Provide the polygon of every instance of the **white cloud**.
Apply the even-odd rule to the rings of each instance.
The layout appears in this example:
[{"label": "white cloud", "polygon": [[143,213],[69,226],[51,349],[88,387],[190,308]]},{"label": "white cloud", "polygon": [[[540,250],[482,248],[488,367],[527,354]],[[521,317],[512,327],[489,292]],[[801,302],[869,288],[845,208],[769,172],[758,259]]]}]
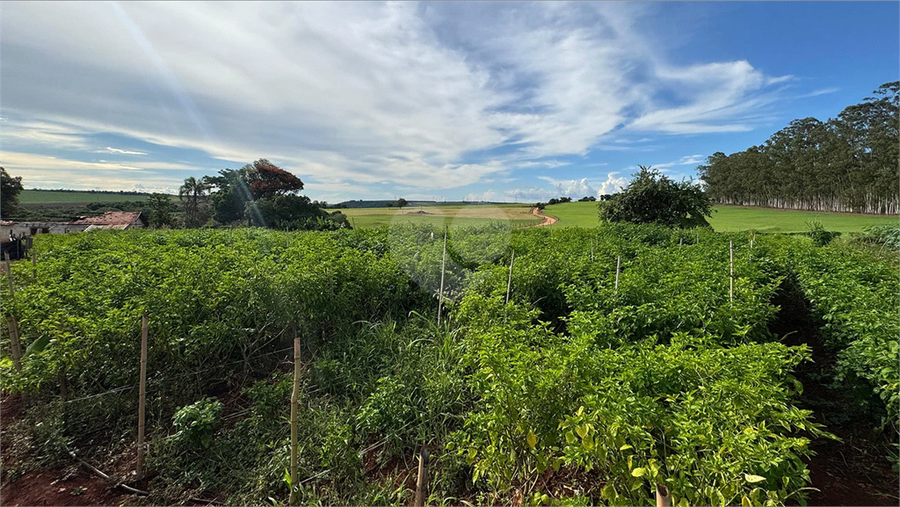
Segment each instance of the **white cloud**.
[{"label": "white cloud", "polygon": [[146,155],[148,153],[134,150],[126,150],[109,147],[106,147],[105,150],[98,151],[98,153],[105,152],[117,154],[136,155]]},{"label": "white cloud", "polygon": [[[501,177],[516,169],[567,165],[551,157],[588,154],[592,149],[628,149],[619,142],[603,144],[605,137],[622,125],[628,130],[679,133],[739,131],[749,129],[759,108],[776,100],[768,88],[791,78],[767,76],[746,61],[708,63],[687,67],[666,63],[642,27],[642,20],[654,7],[634,4],[577,4],[246,3],[10,3],[2,8],[3,108],[33,125],[3,132],[4,141],[40,146],[97,151],[82,136],[93,133],[111,133],[161,145],[201,150],[222,161],[251,161],[263,156],[287,166],[326,192],[340,192],[349,186],[327,187],[329,181],[351,182],[358,187],[381,182],[404,188],[453,189]],[[595,192],[600,184],[577,180],[553,188],[558,192]],[[140,151],[106,147],[105,151],[122,155],[146,155]],[[468,157],[502,147],[511,147],[497,156]],[[678,96],[674,102],[660,99],[663,91]]]},{"label": "white cloud", "polygon": [[610,172],[607,176],[607,180],[599,185],[599,194],[604,194],[606,195],[616,193],[622,190],[627,185],[629,180],[624,177],[618,177],[619,172]]},{"label": "white cloud", "polygon": [[654,164],[650,167],[661,170],[673,167],[687,165],[696,165],[704,163],[707,158],[702,155],[690,155],[681,157],[679,160],[662,163]]}]

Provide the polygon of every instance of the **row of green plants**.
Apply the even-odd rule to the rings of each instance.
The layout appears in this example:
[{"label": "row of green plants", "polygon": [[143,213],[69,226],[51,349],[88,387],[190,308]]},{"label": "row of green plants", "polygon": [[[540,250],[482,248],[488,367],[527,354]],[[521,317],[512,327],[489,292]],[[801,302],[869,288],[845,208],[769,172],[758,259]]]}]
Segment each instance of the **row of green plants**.
[{"label": "row of green plants", "polygon": [[897,366],[900,355],[900,322],[897,317],[898,297],[900,286],[895,265],[873,261],[865,252],[834,245],[818,248],[807,245],[787,244],[779,238],[772,238],[773,256],[784,269],[792,273],[810,306],[813,314],[820,322],[826,345],[838,357],[833,379],[836,384],[861,394],[857,401],[881,418],[882,424],[897,432],[900,415],[900,373]]},{"label": "row of green plants", "polygon": [[[851,316],[888,295],[892,284],[877,264],[846,271],[864,253],[846,254],[839,244],[818,248],[810,238],[674,230],[652,225],[607,224],[597,229],[518,229],[494,225],[450,230],[445,254],[442,228],[405,226],[388,229],[290,233],[256,229],[110,232],[37,237],[38,275],[33,279],[30,264],[14,264],[15,302],[3,290],[4,314],[16,314],[28,354],[19,373],[2,357],[3,391],[29,393],[34,431],[57,428],[57,439],[32,438],[36,450],[51,440],[58,451],[87,444],[82,435],[99,432],[116,442],[135,438],[136,392],[115,390],[137,384],[141,313],[150,315],[148,434],[152,440],[148,466],[156,475],[148,503],[171,503],[214,492],[232,504],[284,503],[293,487],[304,504],[407,504],[416,454],[424,444],[433,452],[431,502],[507,503],[518,489],[531,504],[646,504],[656,483],[668,485],[677,504],[778,504],[802,497],[809,482],[810,439],[830,436],[795,404],[802,387],[791,372],[811,355],[807,346],[785,347],[767,328],[779,309],[771,302],[787,276],[796,276],[816,309],[832,309],[825,329],[842,350],[843,373],[875,384],[898,334],[881,334],[887,309],[873,319]],[[302,337],[300,481],[290,484],[288,415],[291,384],[290,345],[295,332]],[[856,295],[846,307],[828,301],[833,277],[842,291]],[[61,410],[42,411],[38,405],[60,399],[64,385],[68,401]],[[444,293],[441,325],[436,324],[442,264]],[[2,350],[9,350],[5,325]]]},{"label": "row of green plants", "polygon": [[475,407],[448,445],[474,466],[473,480],[482,480],[495,492],[518,488],[537,501],[547,494],[537,482],[549,469],[573,482],[582,502],[598,501],[612,505],[641,505],[654,503],[652,492],[659,483],[669,487],[676,505],[779,504],[803,492],[810,477],[802,458],[809,455],[809,437],[828,435],[809,419],[809,411],[797,409],[790,400],[800,387],[787,372],[809,356],[806,347],[787,347],[779,343],[749,343],[732,347],[720,347],[717,337],[701,333],[678,332],[661,337],[653,336],[613,347],[598,342],[593,334],[574,332],[568,336],[555,334],[528,307],[474,295],[464,300],[460,314],[468,328],[465,359],[473,371],[471,381],[478,398]]}]

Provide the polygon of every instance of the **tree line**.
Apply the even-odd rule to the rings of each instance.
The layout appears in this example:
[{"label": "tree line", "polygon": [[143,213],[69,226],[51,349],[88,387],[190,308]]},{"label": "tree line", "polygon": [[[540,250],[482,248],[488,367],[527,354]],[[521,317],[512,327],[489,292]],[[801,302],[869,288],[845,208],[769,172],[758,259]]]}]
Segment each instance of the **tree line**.
[{"label": "tree line", "polygon": [[706,164],[697,168],[709,196],[715,203],[819,211],[835,211],[886,214],[898,214],[900,170],[898,159],[898,109],[900,105],[900,82],[895,81],[883,85],[860,103],[847,107],[836,117],[824,122],[812,117],[792,121],[788,126],[772,135],[765,143],[730,155],[718,152],[708,157]]},{"label": "tree line", "polygon": [[[324,209],[328,203],[315,201],[297,193],[304,188],[303,182],[293,174],[264,159],[260,159],[239,169],[225,169],[212,176],[208,175],[201,178],[190,177],[184,180],[178,195],[184,214],[182,225],[188,229],[210,225],[227,225],[240,223],[245,225],[295,230],[330,230],[350,227],[347,217],[338,211],[330,213]],[[172,227],[177,225],[173,213],[178,209],[167,194],[154,193],[148,198],[149,222],[152,227]]]}]

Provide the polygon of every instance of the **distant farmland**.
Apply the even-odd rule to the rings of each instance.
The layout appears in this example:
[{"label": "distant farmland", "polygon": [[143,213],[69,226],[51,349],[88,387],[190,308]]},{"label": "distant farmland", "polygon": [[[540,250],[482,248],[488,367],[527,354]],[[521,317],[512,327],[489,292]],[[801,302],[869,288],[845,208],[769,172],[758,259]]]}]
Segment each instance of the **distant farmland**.
[{"label": "distant farmland", "polygon": [[149,194],[122,194],[114,192],[67,191],[43,190],[24,190],[20,193],[19,200],[21,205],[84,204],[94,202],[98,202],[105,203],[109,202],[142,201],[146,200]]},{"label": "distant farmland", "polygon": [[[849,213],[825,212],[814,212],[753,207],[715,205],[712,217],[708,220],[716,232],[730,232],[751,230],[774,233],[804,232],[809,229],[808,223],[819,221],[826,230],[845,233],[862,231],[865,227],[879,225],[896,225],[899,218],[895,215],[869,215]],[[595,227],[599,225],[597,202],[573,202],[547,206],[543,213],[560,219],[553,227]]]},{"label": "distant farmland", "polygon": [[495,205],[485,204],[483,205],[445,205],[411,206],[405,207],[401,210],[396,208],[370,208],[340,209],[350,220],[353,227],[375,227],[399,224],[433,225],[440,227],[447,225],[451,227],[479,225],[495,222],[508,222],[515,227],[537,224],[542,220],[531,214],[531,206],[519,204],[503,204]]}]

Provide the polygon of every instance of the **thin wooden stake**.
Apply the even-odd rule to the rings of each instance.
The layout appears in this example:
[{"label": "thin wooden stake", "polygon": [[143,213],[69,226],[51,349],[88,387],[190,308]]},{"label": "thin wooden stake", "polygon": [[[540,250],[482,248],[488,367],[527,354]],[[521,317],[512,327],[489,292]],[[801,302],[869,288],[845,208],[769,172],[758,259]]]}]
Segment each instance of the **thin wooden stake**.
[{"label": "thin wooden stake", "polygon": [[5,263],[7,271],[7,277],[10,295],[10,299],[14,299],[15,294],[14,287],[13,278],[11,270],[11,266],[9,252],[4,252],[5,258]]},{"label": "thin wooden stake", "polygon": [[414,507],[422,507],[426,504],[427,496],[428,468],[429,467],[430,459],[428,448],[424,445],[421,450],[420,455],[414,503]]},{"label": "thin wooden stake", "polygon": [[145,421],[146,381],[148,332],[149,326],[148,317],[145,312],[142,316],[141,333],[140,379],[139,380],[139,413],[137,445],[137,461],[136,474],[137,480],[142,480],[144,472],[144,443]]},{"label": "thin wooden stake", "polygon": [[511,254],[511,259],[510,263],[509,272],[508,282],[506,294],[506,304],[508,304],[510,295],[511,285],[512,274],[513,270],[514,258],[514,249]]},{"label": "thin wooden stake", "polygon": [[748,254],[748,262],[752,262],[752,252],[754,244],[755,234],[755,233],[751,235],[750,242],[750,248]]},{"label": "thin wooden stake", "polygon": [[617,256],[616,274],[615,279],[615,289],[617,292],[619,284],[620,266],[621,256]]},{"label": "thin wooden stake", "polygon": [[670,492],[666,486],[657,483],[656,492],[656,503],[657,507],[671,507],[671,499]]},{"label": "thin wooden stake", "polygon": [[9,329],[11,347],[11,352],[14,366],[17,371],[21,371],[21,345],[20,343],[17,322],[16,318],[10,313],[7,317],[7,321]]},{"label": "thin wooden stake", "polygon": [[[7,316],[7,321],[9,329],[10,339],[10,347],[13,360],[14,366],[17,371],[21,371],[21,357],[22,353],[17,321],[11,310]],[[5,253],[5,263],[7,271],[7,278],[10,296],[10,300],[14,302],[15,292],[13,278],[11,268],[9,252]]]},{"label": "thin wooden stake", "polygon": [[733,241],[730,240],[730,246],[729,251],[730,249],[730,301],[733,302],[733,295],[734,275],[734,271],[733,248]]},{"label": "thin wooden stake", "polygon": [[445,226],[445,231],[443,243],[443,249],[441,269],[441,273],[439,295],[439,303],[437,319],[437,324],[440,325],[441,319],[442,307],[444,288],[444,275],[445,271],[446,249],[448,229],[448,226]]},{"label": "thin wooden stake", "polygon": [[294,365],[293,388],[291,398],[291,412],[290,416],[291,432],[291,480],[290,505],[296,505],[298,501],[299,488],[298,463],[298,422],[300,379],[300,339],[297,334],[294,339]]},{"label": "thin wooden stake", "polygon": [[593,264],[594,260],[594,252],[593,243],[593,239],[591,239],[591,261]]}]

